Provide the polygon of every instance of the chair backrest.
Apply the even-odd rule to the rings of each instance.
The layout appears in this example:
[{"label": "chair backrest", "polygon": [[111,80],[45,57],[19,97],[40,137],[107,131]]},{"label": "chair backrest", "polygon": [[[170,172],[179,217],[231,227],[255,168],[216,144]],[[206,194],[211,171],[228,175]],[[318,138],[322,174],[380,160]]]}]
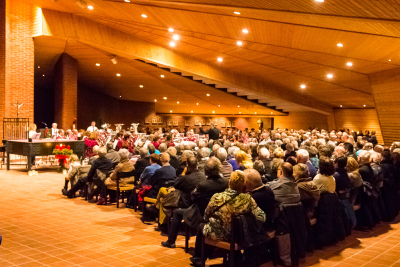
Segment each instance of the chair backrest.
[{"label": "chair backrest", "polygon": [[121,179],[130,177],[135,176],[136,172],[135,173],[135,168],[134,170],[127,172],[117,172],[117,179]]}]

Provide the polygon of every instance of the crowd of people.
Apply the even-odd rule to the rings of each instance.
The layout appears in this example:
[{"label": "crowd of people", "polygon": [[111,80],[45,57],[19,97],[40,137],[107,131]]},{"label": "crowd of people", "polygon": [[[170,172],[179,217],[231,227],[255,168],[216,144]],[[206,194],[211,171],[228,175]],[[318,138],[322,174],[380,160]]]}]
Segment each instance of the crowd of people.
[{"label": "crowd of people", "polygon": [[[133,185],[139,190],[139,199],[146,197],[155,199],[156,204],[146,204],[146,209],[156,216],[160,230],[166,231],[165,225],[170,224],[167,240],[160,244],[165,247],[174,248],[182,220],[197,232],[194,256],[190,259],[195,266],[201,266],[200,257],[203,247],[208,257],[214,252],[211,246],[202,246],[202,236],[212,240],[230,241],[232,217],[241,214],[250,214],[268,230],[275,230],[281,264],[285,266],[293,265],[310,250],[333,244],[349,235],[353,229],[368,230],[381,221],[391,221],[399,214],[400,142],[393,143],[390,147],[379,145],[375,132],[356,132],[348,130],[328,131],[316,129],[302,130],[277,129],[273,130],[229,130],[223,133],[212,124],[210,130],[200,129],[200,136],[190,130],[177,143],[178,131],[165,132],[158,128],[142,141],[134,135],[122,132],[104,146],[93,145],[88,166],[81,166],[78,160],[71,156],[70,170],[62,193],[70,198],[89,184],[89,201],[99,194],[98,205],[103,205],[109,195],[111,203],[117,201],[115,191],[107,189],[109,185],[115,184],[118,172],[132,172],[133,176],[125,178],[119,183]],[[244,254],[244,260],[251,262],[256,266],[260,259],[255,260],[254,253]],[[258,256],[268,252],[267,247],[257,247]],[[133,193],[126,206],[134,209]],[[314,217],[317,221],[315,227],[311,228],[311,221]]]}]

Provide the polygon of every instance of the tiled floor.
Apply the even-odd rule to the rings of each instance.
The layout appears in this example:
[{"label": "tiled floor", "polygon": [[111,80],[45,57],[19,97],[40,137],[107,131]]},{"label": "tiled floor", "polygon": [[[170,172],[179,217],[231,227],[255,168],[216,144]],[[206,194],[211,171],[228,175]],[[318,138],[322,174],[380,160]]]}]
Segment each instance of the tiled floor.
[{"label": "tiled floor", "polygon": [[[140,220],[140,214],[125,208],[116,209],[115,205],[105,207],[89,204],[80,198],[71,200],[61,195],[60,191],[63,185],[63,175],[52,171],[39,171],[39,176],[29,176],[24,172],[15,170],[6,172],[3,168],[0,172],[0,233],[3,237],[3,242],[0,248],[0,267],[13,266],[123,266],[190,266],[189,255],[184,253],[184,237],[179,235],[176,249],[168,249],[160,246],[160,242],[167,239],[154,230],[154,224],[143,224]],[[376,267],[385,266],[395,266],[400,267],[400,222],[390,224],[382,223],[370,232],[353,232],[353,235],[337,245],[308,255],[301,265],[305,266],[372,266]],[[194,246],[194,238],[191,238],[191,246]]]}]

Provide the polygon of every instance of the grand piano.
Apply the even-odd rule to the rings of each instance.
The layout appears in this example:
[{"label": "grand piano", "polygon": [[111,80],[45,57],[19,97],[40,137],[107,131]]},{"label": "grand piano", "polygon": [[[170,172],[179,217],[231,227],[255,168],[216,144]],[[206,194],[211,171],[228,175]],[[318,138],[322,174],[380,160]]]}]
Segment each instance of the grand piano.
[{"label": "grand piano", "polygon": [[57,145],[62,144],[67,146],[69,145],[74,154],[76,154],[80,159],[84,159],[85,147],[85,142],[83,141],[62,140],[46,139],[35,139],[30,142],[27,140],[11,140],[7,141],[7,170],[10,170],[10,154],[14,154],[23,156],[27,156],[28,171],[31,171],[32,163],[32,156],[46,156],[53,155],[53,151]]}]

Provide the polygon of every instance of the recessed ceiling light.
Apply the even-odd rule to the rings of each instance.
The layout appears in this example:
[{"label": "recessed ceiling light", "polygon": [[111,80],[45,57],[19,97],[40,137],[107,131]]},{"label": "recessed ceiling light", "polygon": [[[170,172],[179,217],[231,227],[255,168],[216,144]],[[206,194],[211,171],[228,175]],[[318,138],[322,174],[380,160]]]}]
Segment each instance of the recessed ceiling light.
[{"label": "recessed ceiling light", "polygon": [[254,113],[257,114],[257,112]]},{"label": "recessed ceiling light", "polygon": [[342,105],[339,106],[342,107]]},{"label": "recessed ceiling light", "polygon": [[170,32],[174,32],[174,29],[173,28],[169,28],[168,31]]},{"label": "recessed ceiling light", "polygon": [[240,105],[237,106],[240,107]]},{"label": "recessed ceiling light", "polygon": [[199,105],[199,103],[195,103],[198,105]]},{"label": "recessed ceiling light", "polygon": [[129,0],[124,0],[124,1],[129,3],[131,1]]},{"label": "recessed ceiling light", "polygon": [[210,94],[207,94],[207,96],[210,96]]},{"label": "recessed ceiling light", "polygon": [[177,101],[177,104],[179,104],[179,101]]},{"label": "recessed ceiling light", "polygon": [[331,74],[327,74],[328,79],[329,78],[333,78],[333,75]]},{"label": "recessed ceiling light", "polygon": [[351,62],[347,62],[346,65],[348,66],[352,66],[354,64]]},{"label": "recessed ceiling light", "polygon": [[176,43],[171,41],[169,44],[171,47],[175,47],[176,44],[174,44]]},{"label": "recessed ceiling light", "polygon": [[238,113],[241,114],[241,112]]},{"label": "recessed ceiling light", "polygon": [[193,113],[193,111],[190,112]]},{"label": "recessed ceiling light", "polygon": [[173,37],[174,40],[179,40],[179,35],[178,34],[174,34]]},{"label": "recessed ceiling light", "polygon": [[342,43],[338,43],[337,46],[339,47],[343,47],[343,44]]},{"label": "recessed ceiling light", "polygon": [[168,97],[164,97],[165,101],[167,98]]},{"label": "recessed ceiling light", "polygon": [[234,14],[238,15],[242,14],[240,12],[236,11],[235,10]]},{"label": "recessed ceiling light", "polygon": [[40,66],[37,67],[40,68]]},{"label": "recessed ceiling light", "polygon": [[391,59],[387,60],[390,61],[391,61]]},{"label": "recessed ceiling light", "polygon": [[224,61],[223,60],[223,58],[219,57],[216,59],[220,62]]},{"label": "recessed ceiling light", "polygon": [[220,107],[220,105],[217,106]]},{"label": "recessed ceiling light", "polygon": [[172,113],[172,110],[170,110],[170,113]]},{"label": "recessed ceiling light", "polygon": [[122,75],[119,73],[115,74],[119,77]]},{"label": "recessed ceiling light", "polygon": [[273,114],[273,112],[270,113]]},{"label": "recessed ceiling light", "polygon": [[215,113],[215,111],[211,112],[214,113]]},{"label": "recessed ceiling light", "polygon": [[237,45],[240,46],[242,46],[243,43],[241,41],[237,41]]},{"label": "recessed ceiling light", "polygon": [[43,74],[43,78],[45,75],[46,74]]},{"label": "recessed ceiling light", "polygon": [[162,79],[163,78],[166,77],[164,75],[160,75]]},{"label": "recessed ceiling light", "polygon": [[140,15],[144,18],[147,18],[147,15],[144,14]]},{"label": "recessed ceiling light", "polygon": [[143,88],[143,85],[139,85],[140,88]]},{"label": "recessed ceiling light", "polygon": [[362,105],[365,107],[366,107],[366,105]]},{"label": "recessed ceiling light", "polygon": [[89,5],[88,8],[88,9],[93,10],[93,6]]},{"label": "recessed ceiling light", "polygon": [[324,0],[314,0],[317,2],[324,2]]},{"label": "recessed ceiling light", "polygon": [[246,34],[248,33],[248,30],[247,29],[243,29],[242,32]]},{"label": "recessed ceiling light", "polygon": [[155,102],[157,102],[156,98],[154,101]]},{"label": "recessed ceiling light", "polygon": [[100,66],[100,63],[96,63],[96,66]]},{"label": "recessed ceiling light", "polygon": [[303,89],[306,88],[306,85],[302,84],[300,87]]}]

